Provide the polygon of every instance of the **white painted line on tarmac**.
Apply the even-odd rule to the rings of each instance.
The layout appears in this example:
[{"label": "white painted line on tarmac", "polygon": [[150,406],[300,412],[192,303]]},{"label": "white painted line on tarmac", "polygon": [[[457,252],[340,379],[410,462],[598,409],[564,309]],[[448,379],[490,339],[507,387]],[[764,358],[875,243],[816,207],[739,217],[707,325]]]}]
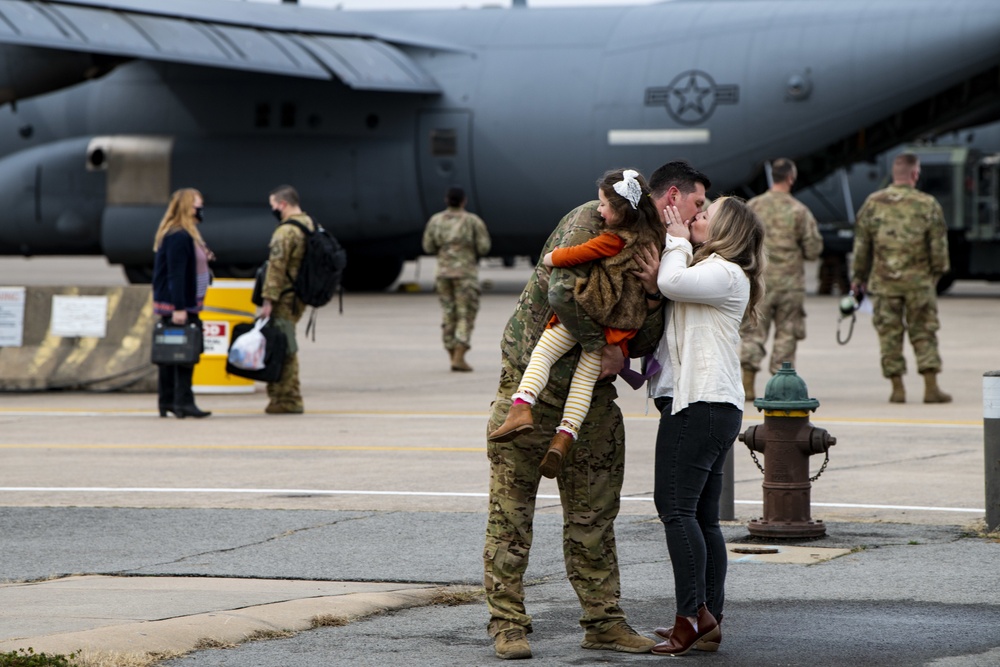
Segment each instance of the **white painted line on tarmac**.
[{"label": "white painted line on tarmac", "polygon": [[[126,494],[137,493],[172,494],[244,494],[267,495],[352,495],[488,498],[488,493],[396,491],[306,489],[205,488],[123,487],[0,487],[0,492],[21,493],[111,493]],[[811,506],[835,508],[880,509],[914,511],[930,511],[984,513],[984,508],[970,508],[841,503],[828,503],[812,502]],[[621,501],[653,502],[652,496],[622,496]],[[760,505],[763,501],[755,500],[734,500],[735,504]],[[558,500],[558,495],[538,494],[537,499]]]}]

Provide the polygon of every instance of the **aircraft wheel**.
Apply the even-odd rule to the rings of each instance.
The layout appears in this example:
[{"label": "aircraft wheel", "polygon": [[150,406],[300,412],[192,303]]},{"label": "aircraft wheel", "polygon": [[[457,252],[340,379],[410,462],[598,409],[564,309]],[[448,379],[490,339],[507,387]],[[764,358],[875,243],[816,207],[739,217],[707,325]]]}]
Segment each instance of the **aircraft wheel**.
[{"label": "aircraft wheel", "polygon": [[152,283],[153,269],[151,265],[126,265],[122,267],[129,284],[148,284]]},{"label": "aircraft wheel", "polygon": [[348,260],[343,279],[343,285],[346,290],[353,292],[379,292],[384,291],[397,280],[402,270],[404,261],[402,257],[396,256],[372,256],[353,253],[348,250]]}]

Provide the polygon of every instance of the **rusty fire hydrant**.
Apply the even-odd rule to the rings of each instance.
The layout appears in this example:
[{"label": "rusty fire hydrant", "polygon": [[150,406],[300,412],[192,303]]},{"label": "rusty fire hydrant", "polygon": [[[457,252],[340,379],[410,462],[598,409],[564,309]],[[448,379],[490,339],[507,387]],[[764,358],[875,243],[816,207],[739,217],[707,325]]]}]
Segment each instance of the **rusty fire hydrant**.
[{"label": "rusty fire hydrant", "polygon": [[[829,461],[829,448],[837,442],[826,430],[812,426],[809,422],[809,411],[815,411],[820,402],[814,398],[809,398],[804,381],[797,375],[789,362],[784,362],[781,369],[767,382],[764,397],[754,400],[754,406],[764,411],[764,425],[751,426],[738,438],[750,448],[751,457],[764,475],[763,490],[763,516],[748,523],[749,532],[756,536],[776,538],[822,537],[827,530],[821,520],[812,521],[810,517],[810,503],[811,483],[820,477]],[[823,452],[826,457],[818,473],[814,477],[809,477],[809,456]],[[760,464],[755,452],[766,454],[766,468]]]}]

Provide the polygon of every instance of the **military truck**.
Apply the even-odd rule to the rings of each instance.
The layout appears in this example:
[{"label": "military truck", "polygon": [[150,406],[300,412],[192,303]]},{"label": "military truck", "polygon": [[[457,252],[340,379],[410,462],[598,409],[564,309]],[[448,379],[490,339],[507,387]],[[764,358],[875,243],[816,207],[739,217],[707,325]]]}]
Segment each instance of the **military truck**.
[{"label": "military truck", "polygon": [[[854,215],[869,194],[891,182],[891,164],[897,154],[908,151],[917,155],[921,162],[921,178],[916,187],[936,197],[943,208],[948,230],[951,271],[940,279],[938,286],[939,293],[947,290],[956,279],[1000,281],[1000,153],[984,152],[976,147],[977,142],[967,138],[964,142],[904,145],[879,156],[874,162],[856,164],[795,195],[813,211],[824,239],[824,259],[821,268],[843,277],[848,269],[847,258],[852,249]],[[830,293],[831,279],[820,275],[820,293]],[[979,138],[986,136],[987,132],[979,132]],[[989,140],[984,143],[992,146],[995,142]],[[987,129],[994,134],[995,126]]]}]

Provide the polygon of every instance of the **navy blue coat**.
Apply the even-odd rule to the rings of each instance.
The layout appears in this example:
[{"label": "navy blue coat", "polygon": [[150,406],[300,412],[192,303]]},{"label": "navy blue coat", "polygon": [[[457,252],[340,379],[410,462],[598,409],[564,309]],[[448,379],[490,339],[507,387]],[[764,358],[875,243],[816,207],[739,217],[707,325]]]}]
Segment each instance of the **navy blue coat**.
[{"label": "navy blue coat", "polygon": [[154,259],[153,282],[153,292],[154,310],[160,312],[172,310],[183,310],[194,311],[198,310],[197,295],[196,258],[193,238],[185,230],[178,230],[165,235]]}]

